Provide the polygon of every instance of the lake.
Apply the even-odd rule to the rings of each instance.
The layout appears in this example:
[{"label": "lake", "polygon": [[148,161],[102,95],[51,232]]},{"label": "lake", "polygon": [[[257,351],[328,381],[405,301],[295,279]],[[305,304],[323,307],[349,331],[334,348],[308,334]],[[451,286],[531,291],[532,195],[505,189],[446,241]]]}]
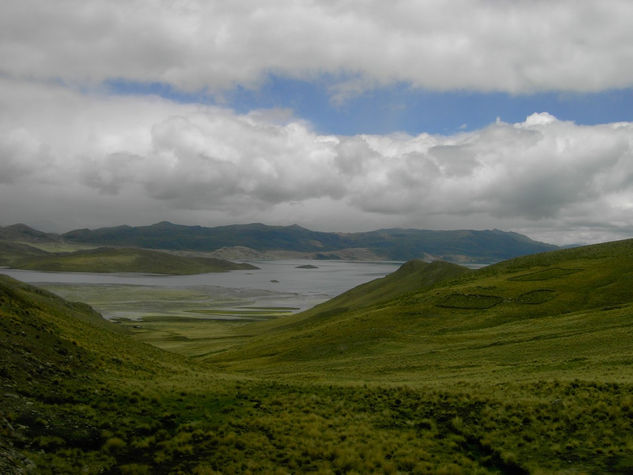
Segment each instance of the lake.
[{"label": "lake", "polygon": [[[145,274],[110,274],[47,272],[6,269],[0,269],[0,272],[19,280],[40,286],[71,300],[83,301],[92,305],[107,318],[128,318],[135,319],[158,315],[198,315],[215,319],[244,319],[236,310],[274,309],[278,312],[291,312],[304,310],[336,296],[358,285],[384,276],[396,270],[402,263],[396,262],[276,260],[272,261],[248,261],[260,269],[180,276]],[[317,268],[299,268],[306,265],[311,265]],[[209,316],[209,308],[215,310]]]}]

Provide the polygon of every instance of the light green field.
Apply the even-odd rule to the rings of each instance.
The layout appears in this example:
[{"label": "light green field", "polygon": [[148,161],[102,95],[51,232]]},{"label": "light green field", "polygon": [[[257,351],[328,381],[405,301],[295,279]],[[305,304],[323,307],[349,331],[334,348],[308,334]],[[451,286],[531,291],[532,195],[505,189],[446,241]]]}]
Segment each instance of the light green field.
[{"label": "light green field", "polygon": [[290,306],[262,306],[269,296],[253,290],[251,297],[244,297],[244,291],[238,298],[228,289],[215,288],[211,289],[190,287],[176,288],[134,285],[76,284],[44,284],[43,287],[68,300],[86,302],[112,321],[129,330],[141,341],[150,343],[163,349],[189,356],[207,355],[241,342],[252,335],[245,324],[275,318],[297,312],[298,308]]}]

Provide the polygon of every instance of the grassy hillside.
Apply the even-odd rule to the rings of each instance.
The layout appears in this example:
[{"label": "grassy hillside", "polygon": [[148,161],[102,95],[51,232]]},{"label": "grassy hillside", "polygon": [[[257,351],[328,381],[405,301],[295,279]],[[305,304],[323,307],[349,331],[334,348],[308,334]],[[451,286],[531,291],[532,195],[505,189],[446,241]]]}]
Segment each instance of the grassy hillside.
[{"label": "grassy hillside", "polygon": [[45,233],[34,229],[24,224],[20,223],[4,227],[0,226],[0,240],[42,244],[47,243],[54,243],[59,242],[62,240],[59,235],[51,233]]},{"label": "grassy hillside", "polygon": [[26,244],[7,241],[0,241],[0,266],[5,266],[9,267],[21,259],[32,257],[38,257],[45,256],[47,252]]},{"label": "grassy hillside", "polygon": [[97,272],[101,273],[116,272],[135,272],[165,274],[193,274],[213,272],[221,272],[242,269],[257,269],[253,266],[248,264],[238,264],[216,258],[190,257],[178,256],[168,253],[140,249],[98,248],[87,250],[77,251],[72,253],[39,255],[14,261],[12,265],[16,268],[34,270],[73,272]]},{"label": "grassy hillside", "polygon": [[[440,378],[490,378],[507,380],[565,376],[567,369],[574,369],[576,375],[587,374],[615,375],[628,370],[633,343],[626,337],[633,329],[633,240],[518,258],[475,271],[464,272],[429,289],[422,286],[414,291],[406,281],[406,274],[402,275],[403,288],[410,293],[388,301],[375,301],[373,306],[345,305],[345,299],[355,302],[362,301],[362,292],[372,301],[379,290],[366,285],[347,294],[335,305],[331,302],[297,317],[280,319],[270,325],[270,330],[254,338],[246,345],[214,357],[225,368],[248,371],[263,371],[272,375],[304,374],[306,378],[349,379],[350,373],[360,380],[390,380],[411,383]],[[371,284],[387,289],[397,287],[398,272],[383,281]]]},{"label": "grassy hillside", "polygon": [[412,260],[402,265],[397,271],[382,278],[371,281],[356,287],[316,307],[313,311],[319,313],[343,308],[358,309],[387,302],[408,293],[427,289],[445,280],[456,277],[468,271],[468,268],[445,262],[437,261],[430,263],[419,260]]},{"label": "grassy hillside", "polygon": [[633,342],[633,240],[520,258],[473,272],[447,264],[410,263],[393,275],[358,288],[303,314],[249,327],[249,342],[201,362],[182,358],[139,343],[83,305],[68,303],[44,291],[0,277],[0,472],[87,473],[293,473],[311,471],[329,473],[630,473],[633,469]]}]

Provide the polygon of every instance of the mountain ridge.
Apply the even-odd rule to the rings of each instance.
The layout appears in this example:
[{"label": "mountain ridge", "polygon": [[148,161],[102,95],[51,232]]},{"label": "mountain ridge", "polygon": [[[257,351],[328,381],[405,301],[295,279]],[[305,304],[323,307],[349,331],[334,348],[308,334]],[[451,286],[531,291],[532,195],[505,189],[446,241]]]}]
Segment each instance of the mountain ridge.
[{"label": "mountain ridge", "polygon": [[557,249],[557,246],[536,241],[518,233],[496,230],[452,230],[448,231],[393,228],[364,232],[344,233],[313,231],[298,225],[284,226],[270,226],[260,223],[240,224],[212,227],[178,225],[164,221],[148,226],[120,226],[94,229],[80,229],[61,234],[62,239],[72,243],[114,246],[126,246],[183,251],[211,252],[234,247],[250,249],[256,252],[283,251],[308,253],[310,257],[318,259],[344,259],[346,255],[362,254],[342,251],[353,249],[362,250],[381,259],[406,261],[411,259],[444,260],[459,263],[490,263],[518,256]]}]

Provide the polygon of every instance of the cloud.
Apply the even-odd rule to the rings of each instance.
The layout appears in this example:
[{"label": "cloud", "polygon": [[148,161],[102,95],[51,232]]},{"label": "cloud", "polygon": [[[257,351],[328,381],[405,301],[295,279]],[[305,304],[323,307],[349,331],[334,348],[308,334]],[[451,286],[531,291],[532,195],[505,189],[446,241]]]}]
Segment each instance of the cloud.
[{"label": "cloud", "polygon": [[46,215],[54,216],[56,230],[121,223],[145,223],[165,219],[200,224],[260,221],[287,224],[295,221],[312,228],[348,231],[387,226],[439,228],[492,227],[518,230],[557,241],[577,241],[581,237],[618,237],[630,232],[630,214],[633,209],[633,123],[614,123],[583,127],[540,112],[514,124],[498,121],[483,129],[446,136],[422,134],[336,136],[317,134],[307,123],[284,112],[262,111],[242,115],[219,107],[180,104],[157,98],[118,97],[74,93],[58,85],[0,80],[0,145],[0,219],[5,225],[15,221],[47,223]]},{"label": "cloud", "polygon": [[596,91],[633,86],[633,32],[629,20],[633,15],[633,3],[627,0],[576,1],[566,0],[555,2],[521,0],[504,3],[496,0],[368,1],[363,0],[298,2],[282,0],[268,2],[191,0],[178,2],[132,0],[128,2],[63,0],[5,0],[0,7],[0,73],[6,77],[59,81],[69,84],[96,85],[108,80],[166,83],[183,90],[216,92],[239,85],[254,87],[270,73],[295,78],[311,79],[324,74],[332,78],[331,93],[335,102],[383,84],[404,83],[433,90],[470,90],[521,93],[550,90],[571,91]]},{"label": "cloud", "polygon": [[0,184],[9,184],[17,182],[35,172],[38,167],[44,167],[48,165],[48,159],[45,148],[38,138],[34,136],[28,131],[22,128],[7,128],[0,130],[0,169]]}]

